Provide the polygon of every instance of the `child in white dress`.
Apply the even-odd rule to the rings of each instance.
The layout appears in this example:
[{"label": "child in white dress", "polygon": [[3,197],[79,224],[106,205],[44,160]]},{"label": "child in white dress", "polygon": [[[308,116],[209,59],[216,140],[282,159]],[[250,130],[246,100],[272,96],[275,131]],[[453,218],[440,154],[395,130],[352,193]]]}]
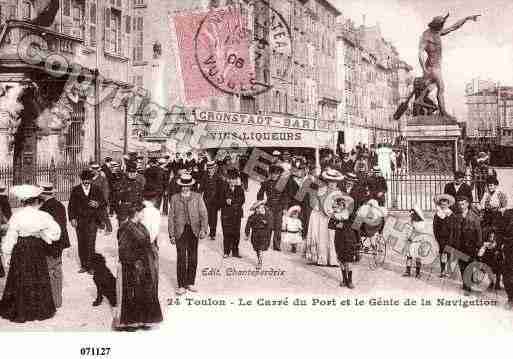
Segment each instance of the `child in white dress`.
[{"label": "child in white dress", "polygon": [[287,215],[284,217],[282,225],[282,241],[285,245],[289,245],[292,253],[295,253],[297,250],[297,245],[303,243],[303,224],[298,214],[302,211],[300,206],[293,206],[287,211]]}]

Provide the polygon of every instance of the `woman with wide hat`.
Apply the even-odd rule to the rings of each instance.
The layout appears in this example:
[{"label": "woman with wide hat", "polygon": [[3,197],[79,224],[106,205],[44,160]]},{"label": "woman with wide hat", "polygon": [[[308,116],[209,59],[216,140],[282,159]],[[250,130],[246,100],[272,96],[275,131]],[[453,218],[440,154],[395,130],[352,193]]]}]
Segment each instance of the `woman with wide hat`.
[{"label": "woman with wide hat", "polygon": [[310,216],[305,246],[305,258],[311,263],[319,265],[338,265],[337,256],[335,250],[334,241],[335,233],[328,229],[328,225],[330,213],[326,213],[325,204],[335,193],[341,193],[339,186],[340,182],[344,180],[344,176],[338,171],[332,169],[328,169],[321,173],[319,184],[319,188],[316,195],[312,195],[310,204],[313,211]]},{"label": "woman with wide hat", "polygon": [[448,277],[447,276],[446,268],[448,263],[450,263],[450,252],[446,250],[448,246],[454,248],[458,245],[456,243],[458,232],[458,220],[450,207],[455,204],[455,199],[453,196],[446,194],[441,194],[435,197],[436,210],[433,219],[433,230],[435,238],[439,246],[440,266],[441,269],[440,274],[440,278]]},{"label": "woman with wide hat", "polygon": [[39,210],[42,189],[32,185],[21,185],[13,187],[12,192],[22,202],[22,208],[14,213],[8,223],[8,229],[3,241],[3,253],[10,255],[9,268],[3,296],[0,302],[0,316],[11,321],[20,323],[28,321],[43,320],[53,317],[56,311],[56,307],[54,302],[46,257],[51,244],[59,240],[61,233],[59,225],[50,214]]}]

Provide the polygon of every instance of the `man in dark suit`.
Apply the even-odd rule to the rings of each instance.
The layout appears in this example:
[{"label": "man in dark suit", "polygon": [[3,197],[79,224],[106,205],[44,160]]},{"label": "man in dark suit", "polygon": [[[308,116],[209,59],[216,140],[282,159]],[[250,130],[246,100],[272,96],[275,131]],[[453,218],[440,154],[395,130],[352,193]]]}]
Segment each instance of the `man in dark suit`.
[{"label": "man in dark suit", "polygon": [[89,170],[83,170],[80,176],[82,183],[72,188],[68,206],[68,212],[70,221],[77,233],[78,249],[81,268],[78,273],[89,272],[91,275],[90,261],[92,256],[95,252],[95,246],[98,227],[104,225],[104,214],[106,203],[101,189],[91,184],[94,174]]},{"label": "man in dark suit", "polygon": [[202,177],[199,189],[203,196],[207,210],[210,235],[210,240],[215,240],[216,236],[218,217],[218,213],[220,205],[219,198],[224,185],[223,181],[217,173],[217,165],[215,161],[210,161],[206,163],[207,172]]},{"label": "man in dark suit", "polygon": [[[310,193],[315,187],[314,182],[307,179],[306,173],[307,169],[307,160],[303,157],[297,157],[293,159],[292,164],[291,177],[290,175],[284,190],[284,212],[293,206],[297,205],[301,207],[300,218],[303,224],[304,229],[304,233],[308,233],[308,228],[311,211],[310,202]],[[278,247],[273,249],[279,251]]]},{"label": "man in dark suit", "polygon": [[273,250],[280,251],[282,224],[283,212],[286,199],[283,191],[277,186],[280,176],[283,171],[283,168],[277,165],[271,165],[269,170],[270,174],[269,179],[261,183],[260,187],[257,193],[257,201],[264,200],[264,195],[271,214],[272,218],[273,246]]},{"label": "man in dark suit", "polygon": [[231,253],[233,257],[240,258],[239,252],[239,248],[241,225],[241,220],[243,216],[243,205],[245,201],[244,189],[239,185],[238,174],[236,170],[229,170],[227,174],[228,180],[220,194],[220,198],[219,202],[221,209],[221,219],[223,235],[224,258],[227,258]]},{"label": "man in dark suit", "polygon": [[[456,171],[454,177],[454,182],[446,183],[444,190],[444,194],[449,194],[455,198],[462,197],[468,198],[472,201],[473,196],[472,193],[472,189],[469,185],[464,182],[465,174],[461,171]],[[450,209],[454,212],[459,212],[459,207],[456,202]]]},{"label": "man in dark suit", "polygon": [[58,309],[62,304],[62,283],[63,279],[62,264],[62,254],[63,250],[70,247],[70,243],[67,228],[67,219],[65,206],[54,197],[55,193],[53,184],[49,183],[40,183],[39,185],[43,191],[40,196],[43,202],[39,210],[49,213],[59,225],[61,229],[61,235],[59,240],[51,244],[47,258],[51,287],[55,305]]}]

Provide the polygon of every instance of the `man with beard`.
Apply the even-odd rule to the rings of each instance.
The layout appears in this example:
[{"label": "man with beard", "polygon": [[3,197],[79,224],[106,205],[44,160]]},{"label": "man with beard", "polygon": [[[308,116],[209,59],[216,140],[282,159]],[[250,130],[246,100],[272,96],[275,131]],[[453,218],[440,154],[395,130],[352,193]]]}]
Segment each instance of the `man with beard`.
[{"label": "man with beard", "polygon": [[203,193],[203,198],[207,209],[209,229],[210,231],[210,239],[215,241],[217,231],[218,213],[220,206],[219,198],[224,184],[217,172],[217,165],[215,161],[209,161],[206,165],[207,171],[202,177],[199,191]]},{"label": "man with beard", "polygon": [[282,222],[285,198],[284,197],[284,192],[279,189],[277,185],[283,170],[280,166],[275,165],[271,165],[269,170],[270,174],[269,179],[261,183],[260,188],[257,194],[257,201],[261,201],[264,200],[264,195],[266,200],[266,204],[269,208],[271,212],[272,223],[271,226],[273,234],[273,239],[272,241],[274,250],[278,251],[280,250],[281,240]]}]

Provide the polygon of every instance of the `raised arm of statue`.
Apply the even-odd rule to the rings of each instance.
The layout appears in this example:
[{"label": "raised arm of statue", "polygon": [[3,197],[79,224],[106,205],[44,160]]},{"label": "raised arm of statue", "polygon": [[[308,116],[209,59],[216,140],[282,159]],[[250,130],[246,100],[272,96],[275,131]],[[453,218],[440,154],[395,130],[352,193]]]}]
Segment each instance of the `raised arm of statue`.
[{"label": "raised arm of statue", "polygon": [[418,56],[419,62],[423,72],[424,74],[426,71],[426,62],[428,58],[428,55],[426,51],[427,40],[423,34],[419,42]]},{"label": "raised arm of statue", "polygon": [[466,22],[470,20],[477,21],[479,16],[482,16],[480,15],[472,15],[474,16],[469,16],[464,18],[464,19],[457,21],[456,23],[449,27],[444,29],[440,32],[440,35],[443,36],[449,34],[449,33],[458,29],[462,27]]}]

